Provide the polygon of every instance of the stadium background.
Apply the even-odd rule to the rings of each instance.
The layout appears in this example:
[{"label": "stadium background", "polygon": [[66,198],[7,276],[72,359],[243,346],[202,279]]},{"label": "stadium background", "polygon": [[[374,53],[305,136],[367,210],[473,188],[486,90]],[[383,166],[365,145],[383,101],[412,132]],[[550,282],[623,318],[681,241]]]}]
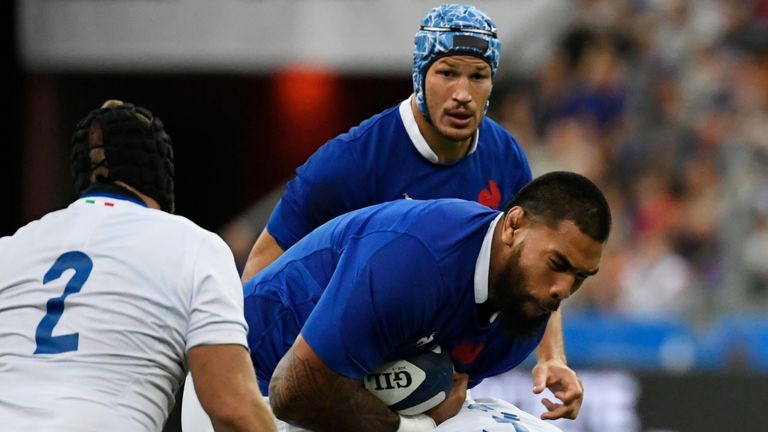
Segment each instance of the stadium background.
[{"label": "stadium background", "polygon": [[[578,421],[557,423],[566,431],[668,432],[765,431],[768,423],[768,165],[768,2],[761,0],[492,0],[472,2],[495,19],[503,42],[501,63],[489,114],[506,125],[525,146],[535,174],[562,168],[582,172],[601,184],[610,197],[617,223],[599,275],[565,309],[568,358],[585,379],[586,403]],[[4,2],[7,104],[0,176],[5,203],[0,214],[0,235],[8,235],[25,223],[73,200],[67,162],[70,133],[79,118],[107,98],[122,98],[148,107],[164,120],[176,146],[178,212],[225,237],[241,259],[272,202],[272,192],[323,142],[410,94],[410,42],[419,19],[435,2],[411,0],[228,0],[223,2],[152,0],[129,2],[94,0]],[[524,369],[486,383],[476,391],[502,396],[535,413],[541,409],[530,395],[530,381]]]}]

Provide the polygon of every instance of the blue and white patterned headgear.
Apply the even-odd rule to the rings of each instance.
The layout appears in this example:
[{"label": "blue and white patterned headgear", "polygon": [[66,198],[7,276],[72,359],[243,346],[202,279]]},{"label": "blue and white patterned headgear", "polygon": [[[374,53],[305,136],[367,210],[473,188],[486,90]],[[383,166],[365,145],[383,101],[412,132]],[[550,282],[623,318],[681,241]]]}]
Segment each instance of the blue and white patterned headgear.
[{"label": "blue and white patterned headgear", "polygon": [[[458,4],[445,4],[434,8],[423,18],[420,29],[415,35],[412,72],[413,84],[418,108],[429,119],[424,92],[425,79],[428,68],[439,58],[451,55],[468,55],[477,57],[486,61],[491,67],[492,77],[495,77],[499,61],[501,44],[498,39],[496,26],[488,16],[473,6]],[[488,110],[488,102],[484,110]]]}]

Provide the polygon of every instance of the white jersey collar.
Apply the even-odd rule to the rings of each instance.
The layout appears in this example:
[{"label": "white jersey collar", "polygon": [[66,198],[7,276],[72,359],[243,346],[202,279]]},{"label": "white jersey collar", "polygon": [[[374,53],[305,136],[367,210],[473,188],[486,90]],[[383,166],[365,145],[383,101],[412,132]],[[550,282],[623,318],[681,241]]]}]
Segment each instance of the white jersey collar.
[{"label": "white jersey collar", "polygon": [[[412,110],[411,99],[415,96],[411,95],[409,98],[401,102],[399,106],[399,112],[405,128],[416,150],[426,159],[436,165],[439,160],[438,156],[434,152],[427,143],[420,131],[416,122],[415,116]],[[465,157],[476,151],[479,138],[479,127],[476,132],[470,148]]]},{"label": "white jersey collar", "polygon": [[148,208],[147,204],[142,201],[139,201],[129,196],[100,192],[96,192],[92,193],[89,193],[82,196],[75,202],[82,204],[95,204],[99,206],[114,207],[116,204],[129,203]]},{"label": "white jersey collar", "polygon": [[491,252],[491,247],[494,230],[503,213],[499,213],[490,224],[483,241],[478,257],[476,261],[474,277],[474,288],[475,304],[483,304],[488,298],[488,293],[489,289],[488,284],[489,269]]}]

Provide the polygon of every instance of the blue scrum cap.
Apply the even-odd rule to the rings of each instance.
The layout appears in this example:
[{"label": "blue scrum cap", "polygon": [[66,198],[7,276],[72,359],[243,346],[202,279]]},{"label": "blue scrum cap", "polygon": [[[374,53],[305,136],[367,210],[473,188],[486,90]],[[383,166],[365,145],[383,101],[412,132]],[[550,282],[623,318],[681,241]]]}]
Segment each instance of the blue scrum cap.
[{"label": "blue scrum cap", "polygon": [[[439,58],[452,55],[468,55],[477,57],[486,61],[491,68],[492,77],[495,76],[499,61],[501,44],[498,39],[496,26],[488,16],[473,6],[458,4],[446,4],[433,8],[423,19],[419,30],[415,35],[412,72],[413,84],[418,108],[429,119],[424,92],[425,79],[428,68]],[[486,102],[486,111],[489,106]]]}]

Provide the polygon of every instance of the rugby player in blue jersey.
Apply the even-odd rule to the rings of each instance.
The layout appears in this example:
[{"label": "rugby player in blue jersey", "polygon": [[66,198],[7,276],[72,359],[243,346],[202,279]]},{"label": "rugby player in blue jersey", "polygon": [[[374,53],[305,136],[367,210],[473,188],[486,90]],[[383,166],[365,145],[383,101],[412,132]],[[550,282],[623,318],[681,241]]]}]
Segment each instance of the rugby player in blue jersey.
[{"label": "rugby player in blue jersey", "polygon": [[333,217],[370,205],[397,199],[459,198],[478,202],[495,209],[509,201],[519,189],[531,180],[531,171],[521,146],[507,130],[486,116],[494,78],[499,64],[500,46],[496,27],[489,17],[472,6],[448,4],[434,8],[425,16],[415,37],[412,71],[414,93],[398,105],[373,116],[350,130],[325,143],[297,171],[296,177],[289,182],[266,227],[253,247],[243,273],[243,280],[247,280],[308,233]]},{"label": "rugby player in blue jersey", "polygon": [[[470,5],[446,4],[434,8],[425,16],[415,37],[412,70],[414,94],[398,105],[376,115],[326,143],[298,169],[251,251],[243,273],[243,281],[249,279],[309,232],[336,216],[370,205],[400,199],[458,198],[475,201],[495,209],[507,202],[531,179],[531,171],[521,146],[509,132],[486,115],[494,78],[499,64],[500,46],[496,26],[487,15]],[[558,310],[551,318],[546,334],[536,352],[538,362],[533,375],[534,391],[540,394],[546,387],[561,386],[574,395],[565,405],[545,414],[549,418],[576,418],[581,406],[583,389],[575,372],[567,366],[562,344],[562,319]]]},{"label": "rugby player in blue jersey", "polygon": [[[452,199],[428,200],[398,200],[357,210],[334,219],[310,233],[244,285],[246,319],[249,326],[248,342],[262,392],[267,392],[275,415],[289,424],[315,431],[427,431],[459,412],[468,387],[514,368],[538,346],[551,316],[587,277],[597,273],[601,254],[611,227],[611,214],[604,196],[592,182],[577,173],[553,172],[534,179],[500,212],[471,201]],[[449,351],[457,373],[450,398],[425,414],[413,417],[398,415],[361,386],[361,379],[383,361],[402,358],[417,350],[429,349],[436,344]],[[556,401],[543,400],[550,418],[576,396],[576,389],[551,385]],[[526,421],[543,422],[532,416]]]}]

